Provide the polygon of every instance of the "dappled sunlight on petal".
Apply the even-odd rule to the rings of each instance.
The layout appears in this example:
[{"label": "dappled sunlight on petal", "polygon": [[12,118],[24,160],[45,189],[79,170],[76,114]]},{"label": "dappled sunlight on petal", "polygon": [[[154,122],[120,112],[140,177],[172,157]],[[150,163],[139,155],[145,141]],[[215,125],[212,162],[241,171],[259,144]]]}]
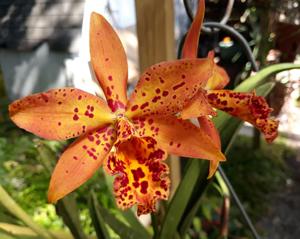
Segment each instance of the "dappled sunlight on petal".
[{"label": "dappled sunlight on petal", "polygon": [[196,126],[187,120],[181,120],[172,115],[167,117],[149,117],[141,118],[134,120],[134,122],[137,131],[140,136],[151,136],[157,141],[158,145],[169,153],[177,155],[186,157],[199,158],[203,159],[225,161],[225,157],[222,153],[217,147],[211,139],[204,131],[204,130]]},{"label": "dappled sunlight on petal", "polygon": [[267,141],[271,142],[277,137],[278,121],[270,118],[270,114],[272,110],[269,106],[264,98],[255,94],[255,92],[250,93],[246,93],[236,92],[228,90],[213,90],[208,92],[208,97],[209,103],[214,107],[218,109],[226,112],[232,115],[250,123],[260,130],[264,135]]},{"label": "dappled sunlight on petal", "polygon": [[9,107],[10,118],[17,126],[46,139],[57,140],[64,140],[76,137],[108,123],[112,123],[113,117],[111,111],[107,106],[105,102],[100,98],[75,88],[64,88],[60,89],[55,89],[42,93],[34,94],[13,102]]},{"label": "dappled sunlight on petal", "polygon": [[127,106],[126,116],[130,118],[146,115],[153,115],[158,114],[163,115],[176,113],[181,110],[187,103],[197,92],[199,88],[205,86],[206,82],[212,75],[213,60],[208,58],[206,59],[192,59],[178,60],[170,62],[163,62],[152,66],[143,73],[134,91],[131,96]]},{"label": "dappled sunlight on petal", "polygon": [[156,202],[160,199],[168,199],[170,182],[167,176],[169,172],[168,166],[162,162],[167,156],[163,150],[157,148],[156,141],[150,137],[137,138],[139,137],[132,137],[132,138],[120,144],[115,153],[110,154],[105,163],[105,168],[108,173],[116,176],[114,183],[114,191],[118,207],[122,209],[128,209],[137,203],[138,209],[137,214],[139,215],[154,212],[156,207]]},{"label": "dappled sunlight on petal", "polygon": [[124,109],[127,101],[127,88],[128,66],[125,51],[119,38],[114,30],[104,17],[94,12],[91,14],[90,27],[90,48],[91,62],[97,78],[105,94],[108,104],[113,111],[122,110]]}]

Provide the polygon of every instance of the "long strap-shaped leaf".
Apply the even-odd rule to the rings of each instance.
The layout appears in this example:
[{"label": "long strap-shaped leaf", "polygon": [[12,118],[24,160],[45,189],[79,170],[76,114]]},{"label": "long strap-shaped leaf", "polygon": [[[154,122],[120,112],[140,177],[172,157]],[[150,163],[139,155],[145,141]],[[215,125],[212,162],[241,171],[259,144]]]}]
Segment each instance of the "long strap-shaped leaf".
[{"label": "long strap-shaped leaf", "polygon": [[196,159],[191,159],[186,167],[186,171],[170,203],[165,217],[164,218],[162,226],[158,238],[162,239],[165,238],[174,238],[175,232],[176,234],[177,227],[180,221],[193,194],[195,187],[202,187],[198,183],[198,178],[207,178],[207,172],[208,166],[207,162],[202,160]]},{"label": "long strap-shaped leaf", "polygon": [[235,88],[236,91],[245,91],[245,92],[254,90],[256,88],[260,85],[267,82],[268,81],[270,76],[276,74],[280,72],[294,69],[298,69],[300,68],[300,64],[286,63],[280,63],[278,64],[274,64],[266,67],[262,69],[257,73],[246,80],[244,81]]},{"label": "long strap-shaped leaf", "polygon": [[[73,236],[77,239],[85,239],[87,238],[84,232],[80,221],[78,208],[77,203],[75,198],[72,194],[60,200],[56,205],[57,213],[62,219],[65,224],[69,229]],[[35,142],[40,156],[36,159],[41,163],[50,175],[53,170],[54,166],[54,162],[56,162],[56,157],[55,153],[48,148],[41,140],[36,140]]]},{"label": "long strap-shaped leaf", "polygon": [[48,231],[41,227],[33,221],[29,215],[22,209],[6,191],[0,184],[0,203],[13,215],[19,219],[40,236],[41,238],[50,239],[55,238]]},{"label": "long strap-shaped leaf", "polygon": [[62,218],[65,224],[70,230],[75,239],[85,239],[87,238],[83,231],[83,229],[80,222],[79,216],[79,212],[76,201],[75,197],[72,194],[67,196],[62,199],[55,205],[57,210],[57,214]]},{"label": "long strap-shaped leaf", "polygon": [[[159,236],[159,238],[170,238],[168,237],[163,237],[167,235],[172,237],[178,229],[183,234],[190,223],[183,221],[185,220],[191,220],[187,217],[193,215],[199,205],[195,199],[200,198],[204,191],[204,190],[210,182],[206,178],[206,174],[202,172],[206,169],[202,163],[202,167],[197,166],[196,160],[191,160],[181,182],[173,198],[169,205]],[[300,68],[300,65],[284,63],[282,64],[278,64],[267,67],[262,70],[254,76],[246,80],[235,89],[239,91],[251,91],[268,80],[267,78],[271,75],[279,72],[296,68]],[[240,121],[229,116],[225,114],[219,114],[215,122],[218,129],[229,130],[229,128],[236,131],[240,125]],[[181,184],[188,185],[192,191],[189,191],[191,198],[189,201],[185,196],[185,189]],[[196,173],[200,176],[195,178],[189,176],[196,167],[199,171]],[[225,141],[228,141],[228,147],[232,141],[234,134],[232,134],[227,136]],[[197,181],[201,182],[201,186],[193,188]],[[230,126],[224,124],[230,119],[231,123]],[[186,205],[192,205],[188,209]],[[185,219],[180,222],[181,218]],[[185,224],[184,228],[181,227]],[[178,204],[182,203],[182,205]]]},{"label": "long strap-shaped leaf", "polygon": [[[41,237],[35,232],[31,229],[31,228],[13,224],[0,222],[0,238],[3,239],[9,239],[7,238],[14,239],[40,239]],[[74,239],[74,238],[69,232],[63,231],[51,231],[52,235],[53,234],[56,239]],[[91,239],[96,239],[93,237],[88,237]],[[6,234],[2,234],[1,232],[2,231]]]},{"label": "long strap-shaped leaf", "polygon": [[[218,117],[218,120],[223,123],[219,123],[219,128],[222,141],[223,151],[227,154],[234,140],[237,135],[240,128],[243,122],[238,119],[232,117],[228,115],[222,115],[222,117]],[[190,200],[189,205],[186,209],[183,219],[179,225],[179,230],[181,235],[184,235],[189,227],[190,227],[191,223],[199,208],[201,203],[201,197],[205,189],[209,185],[210,181],[208,181],[204,178],[199,179],[200,181],[204,181],[201,186],[202,187],[197,187],[197,190],[194,190],[194,197]],[[268,95],[274,86],[274,83],[267,83],[256,89],[257,96],[258,95],[264,96]]]},{"label": "long strap-shaped leaf", "polygon": [[[141,238],[146,238],[150,237],[149,233],[148,232],[145,228],[140,222],[137,218],[136,216],[131,209],[129,209],[125,211],[121,211],[121,213],[122,215],[132,228],[133,228],[140,233],[140,234],[144,236]],[[107,183],[109,190],[110,188],[110,194],[109,196],[113,198],[113,191],[112,193],[113,186],[113,182],[114,178],[111,176],[107,174],[103,174],[105,175],[106,185]]]},{"label": "long strap-shaped leaf", "polygon": [[97,207],[98,201],[97,203],[97,199],[94,193],[95,192],[91,192],[90,191],[88,205],[89,203],[89,209],[91,217],[96,233],[98,239],[110,239],[109,233],[106,227],[106,225],[103,217],[99,211]]},{"label": "long strap-shaped leaf", "polygon": [[[145,236],[145,234],[141,233],[139,232],[141,231],[136,231],[135,228],[128,226],[124,223],[121,221],[107,209],[105,208],[97,202],[95,198],[94,197],[93,206],[93,210],[99,215],[97,216],[101,215],[102,218],[105,218],[105,223],[111,227],[114,231],[116,233],[122,237],[120,238],[133,239],[139,239],[143,238],[147,239],[151,238],[149,236]],[[102,231],[104,225],[99,225],[98,230],[100,227]],[[104,235],[103,230],[100,235]],[[101,220],[100,216],[97,220]]]}]

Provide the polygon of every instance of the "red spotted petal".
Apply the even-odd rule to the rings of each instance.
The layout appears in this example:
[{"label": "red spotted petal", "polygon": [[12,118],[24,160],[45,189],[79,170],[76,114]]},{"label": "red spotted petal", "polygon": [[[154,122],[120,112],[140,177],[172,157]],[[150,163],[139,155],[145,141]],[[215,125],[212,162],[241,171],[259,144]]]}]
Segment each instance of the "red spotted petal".
[{"label": "red spotted petal", "polygon": [[95,96],[80,90],[73,88],[63,88],[61,89],[55,89],[42,93],[35,94],[13,102],[9,107],[10,118],[17,126],[44,138],[54,140],[64,140],[70,138],[76,137],[97,127],[112,122],[113,115],[105,102],[101,99]]},{"label": "red spotted petal", "polygon": [[52,203],[60,199],[77,188],[89,179],[102,164],[104,159],[108,155],[115,140],[116,136],[113,126],[108,126],[93,131],[79,138],[67,148],[60,158],[55,168],[51,178],[48,194],[48,201]]},{"label": "red spotted petal", "polygon": [[131,207],[136,204],[138,205],[137,215],[150,213],[155,211],[155,207],[157,200],[163,199],[166,200],[169,194],[169,188],[170,182],[167,176],[169,171],[167,165],[162,162],[166,157],[166,153],[163,151],[157,148],[156,141],[149,137],[139,138],[135,136],[117,146],[117,151],[109,156],[105,165],[105,168],[108,173],[113,175],[117,175],[114,182],[114,190],[117,204],[119,208],[126,209]]},{"label": "red spotted petal", "polygon": [[224,161],[225,157],[221,152],[215,145],[209,136],[200,128],[191,123],[190,121],[177,119],[175,116],[170,116],[166,117],[148,117],[135,119],[134,122],[137,131],[140,136],[149,136],[154,138],[158,143],[158,145],[169,153],[177,155],[186,157],[199,158],[211,160],[215,160]]},{"label": "red spotted petal", "polygon": [[115,128],[117,129],[117,138],[116,145],[117,145],[122,142],[125,141],[129,140],[131,137],[135,135],[135,131],[134,126],[128,119],[124,117],[119,117],[121,118],[118,118],[115,124]]},{"label": "red spotted petal", "polygon": [[208,58],[206,59],[191,59],[179,60],[171,62],[164,62],[154,65],[146,70],[141,77],[134,91],[131,96],[127,106],[126,116],[130,118],[143,115],[165,114],[172,114],[181,110],[186,104],[197,92],[200,87],[204,86],[212,74],[213,60]]},{"label": "red spotted petal", "polygon": [[[203,116],[198,118],[198,121],[200,125],[200,128],[210,137],[217,147],[217,148],[221,150],[221,142],[220,138],[219,133],[214,124],[207,116]],[[215,159],[210,161],[209,173],[208,178],[212,177],[215,173],[217,169],[219,164],[219,160]]]},{"label": "red spotted petal", "polygon": [[264,98],[260,96],[256,96],[255,92],[251,93],[245,93],[235,92],[228,90],[212,90],[214,91],[209,91],[208,96],[209,103],[214,107],[230,114],[252,124],[262,132],[268,142],[271,142],[277,137],[278,133],[277,131],[279,122],[276,120],[268,118],[272,110],[268,105]]},{"label": "red spotted petal", "polygon": [[205,89],[212,90],[217,90],[222,89],[228,84],[230,80],[228,75],[226,71],[221,67],[215,64],[212,77],[208,80],[206,85],[205,88]]},{"label": "red spotted petal", "polygon": [[197,93],[190,101],[181,112],[181,118],[184,119],[196,118],[198,117],[211,115],[212,116],[216,116],[216,113],[212,107],[208,102],[206,94],[206,91],[202,89],[200,89]]},{"label": "red spotted petal", "polygon": [[126,95],[127,86],[128,66],[125,52],[121,42],[116,33],[111,26],[105,19],[104,17],[94,12],[93,11],[90,21],[90,48],[91,62],[97,78],[105,94],[108,104],[113,112],[124,109],[127,101],[127,93]]},{"label": "red spotted petal", "polygon": [[183,47],[182,54],[183,58],[197,58],[198,46],[199,38],[202,24],[204,16],[205,10],[205,0],[199,0],[197,12],[195,16],[191,26],[187,34]]}]

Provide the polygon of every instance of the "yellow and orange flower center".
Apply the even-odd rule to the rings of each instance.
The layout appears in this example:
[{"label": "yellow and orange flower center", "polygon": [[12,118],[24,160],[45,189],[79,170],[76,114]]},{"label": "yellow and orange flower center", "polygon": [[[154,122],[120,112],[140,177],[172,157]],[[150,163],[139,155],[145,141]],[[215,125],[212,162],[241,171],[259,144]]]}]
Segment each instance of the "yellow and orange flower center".
[{"label": "yellow and orange flower center", "polygon": [[112,175],[116,175],[114,183],[114,191],[118,207],[125,209],[129,208],[136,204],[137,204],[138,208],[137,214],[139,215],[154,212],[157,200],[162,199],[167,199],[169,194],[169,188],[170,182],[168,176],[169,170],[167,165],[163,162],[167,155],[165,151],[157,148],[157,143],[152,137],[139,137],[136,135],[134,127],[130,121],[124,117],[119,117],[116,121],[115,126],[118,139],[116,143],[116,150],[107,157],[104,167],[107,172]]}]

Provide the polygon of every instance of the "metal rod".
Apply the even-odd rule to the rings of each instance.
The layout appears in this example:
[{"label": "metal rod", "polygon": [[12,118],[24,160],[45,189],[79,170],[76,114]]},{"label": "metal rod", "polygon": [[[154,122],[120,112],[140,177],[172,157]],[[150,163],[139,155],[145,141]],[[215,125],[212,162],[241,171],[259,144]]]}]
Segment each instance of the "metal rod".
[{"label": "metal rod", "polygon": [[[220,23],[225,24],[227,23],[231,15],[233,7],[235,0],[228,0],[228,1],[225,13],[220,22]],[[192,9],[188,1],[190,0],[183,0],[184,6],[187,14],[191,22],[192,22],[194,17]],[[202,27],[202,30],[207,33],[211,33],[212,31],[213,30],[208,28]]]},{"label": "metal rod", "polygon": [[[253,71],[258,71],[259,69],[253,56],[252,51],[246,39],[237,31],[233,28],[227,25],[225,25],[230,17],[234,2],[234,0],[229,0],[228,3],[225,14],[222,19],[221,22],[212,22],[214,21],[208,22],[204,22],[202,28],[203,31],[209,33],[213,32],[213,28],[221,29],[229,34],[239,41],[239,42],[242,46],[245,52],[248,59],[251,63]],[[184,6],[187,14],[190,20],[193,21],[194,16],[188,0],[183,0]]]},{"label": "metal rod", "polygon": [[[220,29],[226,32],[237,40],[241,44],[248,59],[251,63],[253,71],[258,72],[259,68],[257,64],[247,41],[240,33],[233,28],[224,24],[224,21],[227,22],[230,16],[233,4],[233,1],[229,0],[226,12],[221,22],[205,22],[203,25],[202,30],[206,32],[212,32],[214,28]],[[240,200],[228,178],[220,165],[219,165],[218,170],[220,174],[227,186],[232,196],[242,215],[252,234],[255,239],[261,239],[257,232],[252,222]],[[191,21],[193,20],[193,13],[191,8],[189,4],[188,5],[188,0],[183,0],[186,12],[188,16]],[[181,45],[180,43],[178,54],[180,54],[182,45],[183,39],[181,39]],[[229,10],[229,15],[227,14]]]},{"label": "metal rod", "polygon": [[244,207],[241,202],[232,185],[226,175],[221,166],[219,164],[218,170],[223,179],[227,186],[232,196],[242,215],[251,231],[251,232],[255,239],[260,239],[260,237],[257,232],[253,224]]},{"label": "metal rod", "polygon": [[233,28],[227,25],[219,23],[220,22],[206,22],[202,24],[206,27],[214,28],[218,28],[226,32],[234,38],[241,44],[248,59],[251,62],[252,68],[254,71],[258,71],[259,69],[251,50],[247,41],[240,33]]}]

